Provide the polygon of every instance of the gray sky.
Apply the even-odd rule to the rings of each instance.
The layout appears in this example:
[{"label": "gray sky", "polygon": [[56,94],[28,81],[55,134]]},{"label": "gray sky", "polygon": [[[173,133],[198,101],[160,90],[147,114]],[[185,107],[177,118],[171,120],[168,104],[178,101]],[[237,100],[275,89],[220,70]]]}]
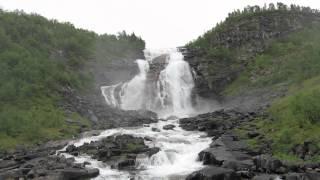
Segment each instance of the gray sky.
[{"label": "gray sky", "polygon": [[[277,2],[272,0],[178,0],[0,0],[0,7],[9,10],[22,9],[26,12],[35,12],[50,19],[57,19],[60,21],[68,21],[72,23],[77,27],[92,30],[100,34],[105,33],[114,34],[125,29],[128,32],[134,32],[142,37],[147,43],[147,48],[163,48],[180,46],[194,39],[213,27],[218,22],[223,21],[227,14],[235,9],[241,9],[247,5],[263,5],[264,3]],[[281,2],[288,4],[292,3],[320,9],[320,0],[282,0]]]}]

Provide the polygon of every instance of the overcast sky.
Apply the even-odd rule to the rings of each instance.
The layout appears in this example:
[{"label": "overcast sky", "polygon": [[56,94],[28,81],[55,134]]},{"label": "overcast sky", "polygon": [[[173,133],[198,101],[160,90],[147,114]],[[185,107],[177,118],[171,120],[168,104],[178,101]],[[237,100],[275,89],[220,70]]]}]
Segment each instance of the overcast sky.
[{"label": "overcast sky", "polygon": [[[272,0],[179,0],[0,0],[0,7],[7,10],[23,9],[26,12],[35,12],[50,19],[57,19],[64,22],[68,21],[72,23],[77,27],[92,30],[100,34],[105,33],[114,34],[125,29],[128,32],[134,32],[145,40],[148,48],[163,48],[180,46],[194,39],[213,27],[216,23],[222,21],[226,17],[229,12],[239,8],[241,9],[247,5],[263,5],[264,3],[277,2]],[[283,3],[289,4],[293,3],[310,7],[320,9],[320,0],[282,0]]]}]

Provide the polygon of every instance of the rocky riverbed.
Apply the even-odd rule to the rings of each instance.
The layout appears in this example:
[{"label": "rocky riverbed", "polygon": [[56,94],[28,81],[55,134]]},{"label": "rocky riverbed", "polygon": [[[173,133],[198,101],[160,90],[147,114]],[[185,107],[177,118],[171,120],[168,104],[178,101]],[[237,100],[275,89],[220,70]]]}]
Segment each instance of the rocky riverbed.
[{"label": "rocky riverbed", "polygon": [[[250,121],[262,114],[253,112],[240,112],[232,110],[221,110],[214,112],[200,115],[195,117],[182,119],[180,121],[180,126],[186,130],[196,130],[208,132],[206,133],[213,138],[209,148],[205,149],[198,154],[198,159],[208,166],[189,175],[186,179],[191,180],[200,180],[215,179],[231,180],[244,179],[267,180],[283,179],[298,180],[302,179],[309,180],[315,180],[320,179],[320,163],[297,163],[293,164],[288,162],[282,161],[273,157],[270,151],[258,151],[248,147],[246,142],[240,139],[236,133],[232,131],[242,123]],[[249,133],[254,137],[254,132]]]},{"label": "rocky riverbed", "polygon": [[[60,155],[58,151],[64,148],[72,139],[67,140],[51,141],[32,147],[17,147],[16,149],[4,152],[0,152],[0,180],[13,179],[39,179],[62,180],[85,178],[91,178],[96,176],[99,174],[99,170],[95,168],[85,168],[89,163],[85,162],[79,163],[72,157],[68,158]],[[81,133],[77,138],[100,135],[101,130],[98,129],[104,129],[110,127],[116,127],[141,126],[144,124],[154,123],[158,121],[155,113],[148,111],[127,111],[121,114],[121,110],[114,109],[113,113],[109,114],[107,119],[113,118],[110,116],[117,114],[114,118],[119,122],[117,123],[110,124],[111,122],[106,120],[97,122],[91,131]],[[135,151],[135,153],[147,151],[142,139],[135,140],[134,138],[122,138],[119,137],[113,140],[121,145],[120,146],[116,146],[118,154],[121,155],[135,155],[128,152],[120,154],[124,149],[122,140],[126,139],[131,142],[133,146],[131,150]],[[89,150],[90,143],[82,147],[81,153],[86,151],[85,149]],[[90,145],[93,147],[100,144],[97,142]],[[151,149],[154,150],[147,153],[156,152],[156,149]],[[102,114],[108,114],[108,111],[102,112]],[[70,152],[71,154],[76,155],[76,152]],[[97,151],[95,153],[101,153],[103,152]],[[70,151],[71,147],[66,150]],[[97,108],[95,112],[99,112]],[[87,128],[83,130],[91,130]],[[132,156],[131,159],[136,159]]]},{"label": "rocky riverbed", "polygon": [[[270,179],[309,180],[318,180],[320,177],[320,163],[298,163],[294,164],[277,159],[273,157],[270,151],[262,151],[253,149],[247,146],[246,142],[240,139],[234,131],[241,124],[252,120],[262,114],[255,112],[241,112],[233,110],[220,110],[213,112],[199,115],[195,117],[179,119],[179,124],[170,123],[172,120],[163,121],[159,126],[147,125],[144,128],[153,133],[165,133],[170,132],[174,134],[177,128],[182,128],[185,130],[194,132],[199,131],[206,132],[207,136],[211,137],[212,142],[208,147],[200,151],[198,155],[198,160],[204,164],[203,168],[185,176],[175,177],[182,179],[195,180],[220,179],[226,180],[249,179],[261,180]],[[17,149],[13,152],[0,153],[0,179],[17,179],[21,178],[28,179],[69,179],[92,178],[99,175],[99,168],[92,167],[90,162],[85,161],[80,162],[75,158],[87,155],[96,160],[107,164],[112,168],[121,171],[135,171],[142,167],[137,164],[142,163],[141,159],[148,159],[162,150],[158,147],[150,147],[150,142],[155,141],[155,137],[139,137],[139,130],[135,130],[135,134],[129,130],[125,130],[134,134],[135,136],[124,133],[116,134],[100,138],[93,141],[83,142],[78,146],[70,144],[68,146],[68,141],[52,141],[31,149]],[[83,136],[92,138],[101,136],[101,131],[93,131],[83,134]],[[63,156],[64,152],[73,156]],[[255,137],[254,132],[250,132],[251,136]]]}]

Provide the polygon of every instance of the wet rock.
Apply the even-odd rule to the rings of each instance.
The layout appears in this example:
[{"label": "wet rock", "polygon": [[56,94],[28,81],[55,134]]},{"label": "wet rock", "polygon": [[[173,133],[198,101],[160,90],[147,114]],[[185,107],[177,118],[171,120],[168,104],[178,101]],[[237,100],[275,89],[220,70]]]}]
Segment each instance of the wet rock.
[{"label": "wet rock", "polygon": [[173,130],[175,127],[175,125],[171,124],[170,124],[163,126],[163,129],[166,130]]},{"label": "wet rock", "polygon": [[155,132],[160,132],[160,129],[153,127],[150,129]]},{"label": "wet rock", "polygon": [[21,163],[18,162],[13,160],[1,160],[0,163],[0,169],[8,168],[17,166],[17,165]]},{"label": "wet rock", "polygon": [[238,171],[236,172],[238,176],[242,177],[240,178],[248,179],[252,179],[254,176],[255,175],[252,171],[242,170],[243,171]]},{"label": "wet rock", "polygon": [[57,171],[63,178],[64,179],[80,179],[91,178],[95,177],[99,175],[99,170],[97,169],[87,169],[89,170],[83,169],[68,168],[64,169],[58,170]]},{"label": "wet rock", "polygon": [[287,180],[319,180],[320,178],[320,173],[312,172],[310,173],[291,173],[284,175],[284,179]]},{"label": "wet rock", "polygon": [[70,145],[66,148],[66,152],[69,153],[73,152],[77,149],[74,145]]},{"label": "wet rock", "polygon": [[150,137],[147,136],[143,138],[145,139],[143,140],[147,141],[151,141],[154,140]]},{"label": "wet rock", "polygon": [[121,160],[115,164],[114,164],[110,167],[115,168],[120,170],[129,169],[131,167],[135,166],[135,159],[123,159],[125,160]]},{"label": "wet rock", "polygon": [[241,178],[240,176],[236,174],[233,170],[224,168],[217,167],[211,166],[212,167],[207,167],[201,170],[195,172],[187,176],[186,180],[225,180],[240,180]]},{"label": "wet rock", "polygon": [[8,168],[0,169],[0,179],[26,179],[24,178],[31,179],[58,179],[56,180],[65,179],[71,179],[73,178],[78,179],[78,177],[86,177],[88,178],[97,176],[99,173],[98,169],[90,170],[85,169],[85,164],[76,164],[74,158],[65,158],[61,156],[47,156],[39,157],[29,160],[19,162],[19,164],[13,168]]},{"label": "wet rock", "polygon": [[227,161],[224,161],[221,167],[236,170],[234,171],[245,170],[251,170],[253,165],[251,161],[250,160],[244,161],[246,160],[240,161],[241,160],[233,161],[225,160]]},{"label": "wet rock", "polygon": [[211,165],[220,166],[231,169],[238,170],[245,170],[252,169],[253,165],[252,157],[246,153],[246,146],[241,143],[242,142],[237,140],[231,135],[223,135],[212,143],[211,142],[210,147],[204,150],[199,153],[199,160],[204,162],[203,163],[206,165]]},{"label": "wet rock", "polygon": [[307,141],[306,141],[302,144],[297,145],[292,148],[292,153],[296,155],[302,159],[308,160],[316,154],[320,152],[320,150],[316,145],[316,143]]},{"label": "wet rock", "polygon": [[144,138],[136,137],[129,135],[119,135],[117,136],[111,136],[101,139],[101,140],[83,144],[82,146],[76,147],[73,152],[77,152],[80,154],[86,154],[90,155],[95,159],[105,162],[112,166],[113,168],[122,169],[120,170],[127,169],[133,169],[135,164],[136,158],[139,154],[147,154],[149,157],[156,153],[160,151],[160,149],[156,147],[150,148],[144,144]]},{"label": "wet rock", "polygon": [[151,147],[148,153],[149,158],[150,157],[155,154],[159,152],[160,150],[161,149],[157,147],[153,147],[152,149]]},{"label": "wet rock", "polygon": [[174,115],[170,116],[167,118],[165,119],[168,120],[173,120],[180,119],[176,116],[172,116]]},{"label": "wet rock", "polygon": [[237,124],[240,122],[248,120],[251,118],[240,112],[239,112],[232,110],[220,110],[213,112],[199,115],[195,117],[187,118],[183,118],[179,120],[179,126],[186,130],[193,131],[197,130],[204,131],[208,132],[208,135],[213,136],[219,136],[223,134],[227,130],[232,128]]},{"label": "wet rock", "polygon": [[254,157],[254,163],[258,171],[270,173],[282,173],[279,171],[284,171],[280,169],[281,167],[285,168],[281,161],[272,157],[268,155],[262,155]]},{"label": "wet rock", "polygon": [[254,131],[249,131],[251,132],[247,132],[249,133],[247,134],[249,138],[254,138],[260,135],[258,132]]},{"label": "wet rock", "polygon": [[277,180],[279,176],[275,175],[263,174],[264,175],[260,175],[254,176],[252,180]]}]

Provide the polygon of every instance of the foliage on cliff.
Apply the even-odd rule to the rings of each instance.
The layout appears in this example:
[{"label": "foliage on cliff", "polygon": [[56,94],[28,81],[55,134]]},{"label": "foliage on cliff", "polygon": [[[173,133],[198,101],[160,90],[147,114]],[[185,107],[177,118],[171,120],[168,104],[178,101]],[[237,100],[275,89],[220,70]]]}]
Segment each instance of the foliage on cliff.
[{"label": "foliage on cliff", "polygon": [[271,3],[268,9],[267,7],[249,6],[242,11],[238,10],[230,14],[224,21],[195,40],[186,45],[186,47],[192,55],[189,61],[198,73],[201,90],[206,93],[211,92],[219,95],[222,91],[242,73],[254,59],[258,55],[263,54],[266,49],[275,41],[285,38],[294,32],[296,32],[308,27],[311,27],[320,22],[320,15],[319,11],[309,8],[292,5],[290,8],[284,4],[278,3],[277,7]]},{"label": "foliage on cliff", "polygon": [[293,5],[287,6],[278,2],[277,7],[271,3],[268,7],[249,6],[242,11],[238,10],[230,13],[228,18],[214,28],[187,45],[188,49],[194,51],[201,65],[200,73],[204,74],[209,86],[217,86],[221,89],[210,89],[215,93],[219,93],[224,96],[238,96],[242,94],[249,94],[257,89],[268,89],[273,92],[282,89],[288,89],[285,97],[278,97],[267,111],[268,118],[260,118],[253,122],[251,127],[256,127],[261,136],[247,140],[251,145],[264,147],[265,141],[260,137],[265,137],[271,144],[272,151],[276,157],[291,160],[301,160],[318,161],[320,156],[320,141],[319,137],[320,125],[319,119],[320,115],[320,90],[319,86],[320,68],[320,12],[307,7],[301,7]]},{"label": "foliage on cliff", "polygon": [[[33,143],[50,139],[54,139],[72,135],[78,131],[81,126],[89,126],[88,122],[77,114],[77,112],[67,112],[59,105],[63,103],[64,98],[61,92],[65,88],[71,88],[80,91],[90,87],[92,80],[92,75],[88,74],[84,69],[87,62],[96,58],[98,47],[97,42],[103,41],[109,43],[99,47],[99,52],[106,48],[109,53],[104,54],[110,56],[114,54],[112,51],[136,48],[139,49],[144,49],[144,41],[133,34],[128,35],[124,32],[117,36],[111,35],[98,35],[89,31],[75,28],[71,23],[60,23],[55,20],[48,20],[41,16],[34,14],[27,14],[21,11],[9,12],[0,9],[0,99],[1,104],[0,109],[0,149],[13,147],[17,144],[24,144]],[[79,123],[69,125],[65,122],[69,119],[75,120]],[[115,56],[121,54],[118,52]]]},{"label": "foliage on cliff", "polygon": [[[288,6],[282,3],[277,3],[277,5],[270,3],[268,8],[266,4],[262,7],[258,6],[248,6],[241,10],[236,10],[233,12],[229,13],[228,17],[222,22],[216,24],[216,26],[199,37],[195,40],[190,42],[185,47],[193,49],[198,49],[205,54],[211,54],[209,53],[217,47],[217,39],[219,39],[220,34],[228,31],[233,24],[237,24],[243,20],[248,20],[257,18],[258,21],[260,17],[267,16],[273,16],[277,15],[284,16],[288,18],[301,15],[303,14],[307,15],[312,14],[320,17],[320,11],[316,9],[312,9],[309,7],[302,7],[297,5],[291,4],[293,5]],[[238,28],[244,28],[239,31],[251,30],[255,30],[257,28],[252,26],[247,26],[245,23],[243,26]],[[278,25],[281,26],[281,24]],[[287,27],[282,27],[285,28]]]}]

